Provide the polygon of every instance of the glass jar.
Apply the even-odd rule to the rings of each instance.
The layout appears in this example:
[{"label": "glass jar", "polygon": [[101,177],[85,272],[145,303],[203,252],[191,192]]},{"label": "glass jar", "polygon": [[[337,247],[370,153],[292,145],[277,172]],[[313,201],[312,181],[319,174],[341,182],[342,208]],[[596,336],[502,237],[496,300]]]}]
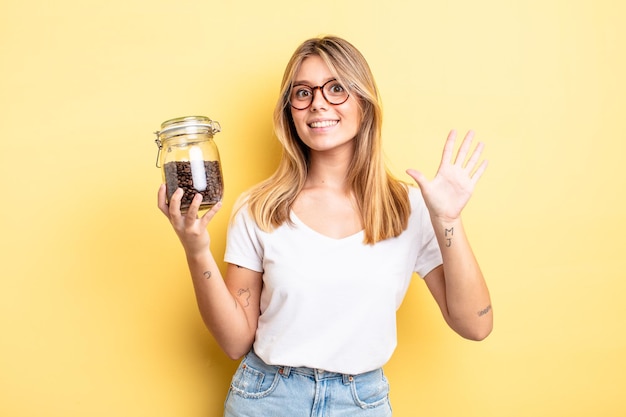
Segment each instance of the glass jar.
[{"label": "glass jar", "polygon": [[162,169],[163,179],[166,186],[166,196],[168,204],[173,193],[180,187],[184,190],[180,208],[183,213],[187,211],[195,195],[199,192],[203,197],[200,209],[209,209],[223,198],[223,179],[218,149],[213,139],[214,134],[221,131],[219,123],[204,116],[189,116],[167,120],[161,124],[161,129],[155,133],[158,150],[156,166]]}]

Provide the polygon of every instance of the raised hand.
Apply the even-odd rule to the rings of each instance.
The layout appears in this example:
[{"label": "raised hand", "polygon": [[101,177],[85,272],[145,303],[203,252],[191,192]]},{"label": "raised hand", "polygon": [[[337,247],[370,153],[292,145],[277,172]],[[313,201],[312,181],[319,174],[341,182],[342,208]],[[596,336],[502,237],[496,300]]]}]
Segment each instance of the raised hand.
[{"label": "raised hand", "polygon": [[479,142],[470,155],[474,134],[473,130],[467,133],[455,158],[454,152],[457,134],[453,129],[448,136],[444,148],[441,163],[434,179],[430,181],[420,172],[410,168],[406,171],[418,184],[431,215],[445,221],[453,221],[459,218],[462,211],[468,202],[474,190],[475,186],[487,167],[487,160],[479,161],[485,144]]}]

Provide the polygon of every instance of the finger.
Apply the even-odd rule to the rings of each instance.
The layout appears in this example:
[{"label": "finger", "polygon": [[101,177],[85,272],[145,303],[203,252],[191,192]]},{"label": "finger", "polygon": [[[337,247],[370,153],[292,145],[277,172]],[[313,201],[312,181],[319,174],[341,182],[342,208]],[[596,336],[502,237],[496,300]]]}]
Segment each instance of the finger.
[{"label": "finger", "polygon": [[206,227],[208,224],[213,218],[215,216],[222,206],[222,202],[220,201],[219,201],[209,210],[202,216],[201,220],[203,227]]},{"label": "finger", "polygon": [[185,215],[185,220],[188,222],[193,222],[198,218],[198,214],[203,198],[202,194],[196,193],[189,206]]},{"label": "finger", "polygon": [[466,169],[470,172],[474,170],[483,151],[484,147],[484,143],[480,142],[479,142],[474,150],[471,155],[466,165]]},{"label": "finger", "polygon": [[449,133],[446,141],[444,146],[441,164],[442,165],[446,163],[454,163],[453,159],[453,155],[456,141],[457,132],[453,128]]},{"label": "finger", "polygon": [[475,185],[482,176],[486,169],[488,165],[488,161],[484,160],[479,166],[474,173],[471,178],[474,185]]},{"label": "finger", "polygon": [[413,169],[409,169],[405,171],[407,172],[406,173],[414,179],[419,186],[421,188],[427,181],[427,179],[425,175],[418,171]]},{"label": "finger", "polygon": [[474,133],[471,129],[466,135],[459,149],[455,162],[454,163],[462,166],[469,152],[474,137]]},{"label": "finger", "polygon": [[180,216],[181,212],[180,211],[181,201],[184,194],[183,189],[179,187],[175,191],[170,198],[169,205],[169,216]]}]

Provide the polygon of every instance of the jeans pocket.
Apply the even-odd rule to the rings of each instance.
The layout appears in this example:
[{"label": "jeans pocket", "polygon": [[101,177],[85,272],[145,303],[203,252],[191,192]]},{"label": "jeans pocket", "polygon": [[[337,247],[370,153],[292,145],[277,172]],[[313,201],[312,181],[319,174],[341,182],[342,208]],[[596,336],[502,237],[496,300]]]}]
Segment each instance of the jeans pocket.
[{"label": "jeans pocket", "polygon": [[268,366],[268,365],[260,367],[254,366],[248,363],[244,360],[235,373],[232,379],[230,388],[231,392],[239,395],[245,398],[262,398],[268,396],[276,387],[279,381],[278,367]]},{"label": "jeans pocket", "polygon": [[386,404],[389,404],[389,384],[383,373],[382,369],[378,369],[378,370],[355,376],[351,382],[351,386],[353,398],[356,404],[362,409],[373,408]]}]

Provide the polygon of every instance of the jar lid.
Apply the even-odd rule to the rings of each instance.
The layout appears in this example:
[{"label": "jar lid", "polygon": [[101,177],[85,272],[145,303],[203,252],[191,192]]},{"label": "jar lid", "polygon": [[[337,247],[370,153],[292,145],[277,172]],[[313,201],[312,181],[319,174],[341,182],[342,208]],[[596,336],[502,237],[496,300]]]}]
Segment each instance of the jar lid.
[{"label": "jar lid", "polygon": [[161,130],[155,133],[159,136],[166,134],[170,136],[189,133],[194,133],[207,132],[212,135],[221,131],[221,127],[219,123],[210,119],[209,117],[203,116],[187,116],[185,117],[174,118],[166,121],[161,124]]}]

